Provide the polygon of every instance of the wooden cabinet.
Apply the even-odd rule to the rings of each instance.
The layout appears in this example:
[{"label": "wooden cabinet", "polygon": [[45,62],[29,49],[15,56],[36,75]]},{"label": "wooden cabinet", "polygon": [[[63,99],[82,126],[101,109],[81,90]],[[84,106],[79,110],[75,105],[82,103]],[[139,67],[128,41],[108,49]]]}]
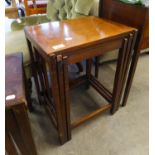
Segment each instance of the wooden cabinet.
[{"label": "wooden cabinet", "polygon": [[114,21],[130,26],[137,28],[139,30],[137,42],[137,48],[141,50],[149,47],[149,8],[144,6],[128,4],[122,2],[118,0],[100,0],[99,11],[99,16],[105,18],[107,18]]}]

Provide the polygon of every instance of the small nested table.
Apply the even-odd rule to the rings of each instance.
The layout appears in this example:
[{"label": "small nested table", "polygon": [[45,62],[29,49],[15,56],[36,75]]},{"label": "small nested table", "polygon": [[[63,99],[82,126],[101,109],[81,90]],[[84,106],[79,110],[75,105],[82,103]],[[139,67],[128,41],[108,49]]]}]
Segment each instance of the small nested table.
[{"label": "small nested table", "polygon": [[19,153],[23,155],[37,155],[37,154],[32,136],[30,125],[27,112],[27,104],[29,104],[30,100],[28,99],[29,97],[26,91],[25,92],[26,89],[23,66],[22,57],[22,53],[13,53],[15,54],[7,55],[5,58],[5,97],[6,95],[5,104],[5,134],[5,144],[6,152],[10,155],[18,155]]},{"label": "small nested table", "polygon": [[[127,74],[133,50],[134,45],[136,40],[137,31],[136,29],[107,20],[98,18],[98,17],[89,16],[71,20],[66,20],[58,22],[52,22],[35,26],[25,27],[25,33],[31,57],[32,67],[32,72],[34,77],[38,95],[40,102],[43,102],[50,116],[53,123],[57,129],[59,134],[60,140],[62,144],[71,139],[71,129],[76,127],[95,116],[109,109],[112,114],[116,112],[119,106],[122,95],[123,87]],[[85,83],[86,82],[95,88],[108,102],[108,103],[96,111],[90,114],[75,122],[71,123],[70,114],[70,95],[69,90],[75,86]],[[92,58],[103,54],[114,49],[120,49],[119,52],[118,59],[115,76],[113,91],[111,92],[106,88],[95,78],[91,72],[92,64]],[[74,82],[69,80],[68,75],[68,65],[83,61],[86,60],[86,73],[78,78]]]}]

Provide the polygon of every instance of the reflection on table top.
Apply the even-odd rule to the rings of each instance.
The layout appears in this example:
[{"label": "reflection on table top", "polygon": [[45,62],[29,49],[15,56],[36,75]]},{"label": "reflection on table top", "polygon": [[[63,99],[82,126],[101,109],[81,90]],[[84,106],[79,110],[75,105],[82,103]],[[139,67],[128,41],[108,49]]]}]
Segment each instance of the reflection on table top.
[{"label": "reflection on table top", "polygon": [[83,17],[75,19],[70,20],[66,20],[58,22],[59,21],[47,23],[34,26],[28,26],[25,28],[25,32],[28,38],[39,46],[46,54],[50,55],[56,52],[64,52],[64,51],[73,49],[86,46],[94,43],[109,39],[118,35],[125,35],[123,34],[128,33],[131,31],[135,30],[135,29],[124,25],[107,20],[92,16],[88,16],[90,17]]}]

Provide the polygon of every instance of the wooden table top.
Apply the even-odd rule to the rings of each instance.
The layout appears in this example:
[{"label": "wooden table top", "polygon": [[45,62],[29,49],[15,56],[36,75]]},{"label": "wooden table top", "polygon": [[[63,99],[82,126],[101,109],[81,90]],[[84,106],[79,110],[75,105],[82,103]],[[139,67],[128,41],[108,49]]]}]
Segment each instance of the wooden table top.
[{"label": "wooden table top", "polygon": [[8,106],[9,106],[23,102],[25,102],[25,91],[23,82],[24,82],[23,76],[22,59],[22,53],[14,53],[16,54],[11,54],[6,56],[5,59],[5,98],[5,105]]},{"label": "wooden table top", "polygon": [[25,27],[25,32],[26,36],[30,39],[30,41],[34,43],[43,51],[48,55],[51,55],[55,53],[59,53],[87,46],[94,43],[95,44],[108,39],[115,37],[119,35],[124,35],[136,29],[118,23],[92,16],[88,16],[70,20],[66,20],[47,23],[34,26],[29,26]]}]

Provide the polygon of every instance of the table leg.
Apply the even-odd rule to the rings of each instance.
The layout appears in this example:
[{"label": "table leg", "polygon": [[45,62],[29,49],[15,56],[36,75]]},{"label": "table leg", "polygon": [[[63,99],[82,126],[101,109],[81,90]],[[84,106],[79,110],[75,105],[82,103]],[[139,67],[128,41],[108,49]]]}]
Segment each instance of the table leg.
[{"label": "table leg", "polygon": [[65,129],[64,124],[64,119],[62,113],[63,115],[63,106],[61,106],[60,95],[58,81],[58,76],[59,78],[58,74],[57,70],[58,70],[57,62],[57,58],[56,56],[52,56],[49,61],[48,64],[49,64],[49,68],[51,79],[51,84],[52,92],[53,100],[55,104],[56,111],[57,121],[58,135],[59,133],[60,143],[63,144],[68,140],[64,137],[66,137],[66,133],[64,127]]},{"label": "table leg", "polygon": [[29,122],[28,117],[26,110],[25,103],[14,106],[13,108],[6,111],[6,126],[12,137],[22,155],[37,155],[36,149],[34,143],[32,136],[32,135]]},{"label": "table leg", "polygon": [[92,59],[88,59],[87,61],[86,59],[86,75],[88,79],[90,78],[91,74],[92,65],[93,61]]},{"label": "table leg", "polygon": [[99,56],[95,57],[95,77],[98,78],[99,70]]},{"label": "table leg", "polygon": [[128,75],[125,89],[122,101],[122,106],[125,106],[126,105],[129,94],[131,87],[132,83],[136,68],[138,60],[140,53],[140,51],[139,46],[137,49],[136,47],[132,56],[131,64]]},{"label": "table leg", "polygon": [[87,61],[86,59],[86,78],[87,76],[86,88],[88,89],[90,85],[89,80],[91,76],[91,73],[93,61],[92,59],[88,59]]},{"label": "table leg", "polygon": [[22,140],[21,137],[18,125],[14,116],[14,112],[13,114],[12,109],[11,111],[10,109],[6,111],[6,128],[8,128],[8,131],[11,135],[14,141],[19,149],[19,151],[20,151],[22,155],[27,155],[28,153],[28,152],[23,142],[23,138]]},{"label": "table leg", "polygon": [[66,104],[66,108],[67,122],[67,126],[68,140],[72,139],[71,138],[71,126],[70,111],[70,104],[69,89],[69,84],[68,69],[68,64],[67,57],[63,57],[63,62],[64,66],[63,64],[64,68],[63,66],[64,76],[64,77],[65,92],[67,93],[65,93],[66,99],[66,103],[65,106]]},{"label": "table leg", "polygon": [[41,57],[35,47],[34,49],[34,54],[37,61],[36,64],[37,70],[36,68],[37,72],[37,73],[40,85],[40,95],[43,96],[44,94],[45,92],[46,94],[46,88],[43,75],[42,66]]},{"label": "table leg", "polygon": [[44,89],[43,97],[44,101],[44,106],[46,109],[46,111],[49,115],[51,119],[52,123],[57,130],[57,123],[56,119],[57,121],[56,110],[56,105],[54,101],[53,103],[52,97],[53,99],[53,95],[51,87],[50,78],[48,72],[49,74],[49,70],[47,68],[47,64],[45,59],[38,53],[39,59],[40,59],[39,64],[39,66],[43,82],[40,84],[42,84],[42,88]]},{"label": "table leg", "polygon": [[116,70],[114,82],[114,84],[112,98],[112,106],[111,113],[114,114],[116,112],[118,104],[118,98],[120,94],[121,80],[122,73],[123,67],[123,65],[122,65],[124,61],[125,56],[125,52],[127,48],[128,39],[126,37],[123,41],[123,44],[121,49],[120,47],[118,58]]},{"label": "table leg", "polygon": [[71,139],[71,128],[70,111],[70,105],[69,88],[69,83],[68,72],[68,68],[67,57],[64,57],[60,59],[62,60],[58,62],[58,66],[59,82],[59,88],[61,96],[61,101],[63,108],[63,113],[64,121],[65,125],[64,125],[66,133],[66,139],[67,141]]},{"label": "table leg", "polygon": [[57,63],[58,63],[58,76],[59,86],[60,98],[62,113],[62,117],[63,121],[62,119],[64,131],[66,133],[65,136],[66,142],[68,138],[66,137],[68,137],[67,128],[67,123],[70,123],[68,122],[67,121],[66,103],[65,90],[64,78],[63,65],[62,57],[60,55],[59,58],[61,57],[61,61],[60,58]]},{"label": "table leg", "polygon": [[10,135],[6,129],[5,134],[5,148],[8,155],[18,155],[18,154],[13,141]]},{"label": "table leg", "polygon": [[[24,67],[23,70],[23,75],[24,79],[25,93],[26,99],[29,111],[32,112],[34,109],[32,105],[31,94],[31,92],[29,88],[28,87],[28,81],[27,81],[25,72]],[[21,66],[23,67],[23,65]]]},{"label": "table leg", "polygon": [[130,56],[132,52],[133,46],[132,47],[133,41],[133,34],[129,34],[128,40],[129,40],[127,45],[127,49],[124,56],[124,61],[122,63],[122,73],[120,81],[120,85],[119,90],[120,93],[118,94],[119,96],[117,97],[117,101],[116,106],[117,104],[116,111],[118,110],[120,105],[121,99],[123,93],[123,89],[125,85],[125,81],[127,76],[128,70],[130,63]]},{"label": "table leg", "polygon": [[14,117],[15,117],[19,130],[20,136],[23,141],[24,145],[25,149],[26,148],[29,155],[37,155],[36,149],[32,135],[31,128],[29,121],[28,115],[26,109],[24,102],[23,104],[17,105],[13,108]]},{"label": "table leg", "polygon": [[122,97],[123,99],[125,89],[126,87],[126,83],[128,75],[129,70],[131,63],[132,54],[135,44],[137,36],[137,31],[136,31],[132,34],[130,34],[130,40],[133,40],[130,42],[132,42],[130,46],[129,44],[129,50],[128,48],[129,51],[127,55],[126,53],[126,59],[125,60],[126,64],[124,65],[124,69],[122,79],[121,80],[123,84],[122,83],[121,93],[119,98],[121,99],[119,99],[121,102]]},{"label": "table leg", "polygon": [[51,92],[49,80],[48,74],[48,70],[46,64],[46,62],[44,58],[40,56],[40,67],[42,71],[43,76],[45,81],[45,86],[47,94],[49,98],[53,96],[51,96],[52,93]]},{"label": "table leg", "polygon": [[36,68],[37,69],[35,60],[33,50],[31,43],[27,38],[26,41],[27,39],[27,43],[30,55],[31,62],[31,66],[32,70],[31,71],[32,75],[34,78],[36,88],[37,92],[38,99],[40,104],[41,104],[41,99],[39,93],[40,95],[40,90],[38,78],[37,76],[38,76],[37,72]]}]

